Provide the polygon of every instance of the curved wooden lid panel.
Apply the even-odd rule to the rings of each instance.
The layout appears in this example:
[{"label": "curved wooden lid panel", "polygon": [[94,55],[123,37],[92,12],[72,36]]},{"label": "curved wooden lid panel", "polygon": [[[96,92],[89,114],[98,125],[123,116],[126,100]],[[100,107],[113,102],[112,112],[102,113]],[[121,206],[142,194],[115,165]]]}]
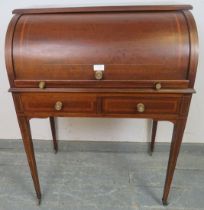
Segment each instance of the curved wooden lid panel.
[{"label": "curved wooden lid panel", "polygon": [[189,38],[188,27],[183,13],[179,11],[156,11],[154,12],[125,12],[75,13],[45,14],[26,14],[21,16],[16,26],[13,39],[13,58],[15,75],[17,80],[84,80],[88,81],[94,79],[93,64],[105,64],[104,80],[183,80],[187,79],[189,59]]}]

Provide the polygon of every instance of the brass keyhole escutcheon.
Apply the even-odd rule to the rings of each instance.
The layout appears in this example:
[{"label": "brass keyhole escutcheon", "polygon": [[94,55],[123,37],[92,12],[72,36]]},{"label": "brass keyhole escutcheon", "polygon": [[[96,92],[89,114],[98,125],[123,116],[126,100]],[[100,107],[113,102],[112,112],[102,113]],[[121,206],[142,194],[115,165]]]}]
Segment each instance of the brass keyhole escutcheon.
[{"label": "brass keyhole escutcheon", "polygon": [[57,101],[55,105],[55,110],[58,111],[62,110],[63,104],[61,101]]},{"label": "brass keyhole escutcheon", "polygon": [[155,90],[160,90],[162,87],[161,83],[156,83],[155,87],[157,89]]},{"label": "brass keyhole escutcheon", "polygon": [[39,86],[40,89],[45,89],[46,83],[44,81],[40,81],[38,86]]},{"label": "brass keyhole escutcheon", "polygon": [[145,107],[143,103],[138,103],[137,106],[137,111],[141,113],[145,111]]},{"label": "brass keyhole escutcheon", "polygon": [[103,78],[103,71],[95,71],[95,79],[100,80]]}]

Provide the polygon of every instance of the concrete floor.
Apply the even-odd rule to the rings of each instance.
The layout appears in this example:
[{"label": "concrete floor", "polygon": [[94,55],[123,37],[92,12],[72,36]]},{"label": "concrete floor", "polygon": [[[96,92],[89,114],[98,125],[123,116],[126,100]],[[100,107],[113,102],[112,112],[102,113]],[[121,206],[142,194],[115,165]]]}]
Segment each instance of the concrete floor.
[{"label": "concrete floor", "polygon": [[36,209],[51,210],[135,210],[158,210],[162,209],[181,210],[199,210],[204,209],[204,155],[203,150],[199,151],[182,151],[179,158],[169,199],[170,203],[168,207],[162,207],[161,200],[168,156],[168,152],[155,152],[151,158],[146,152],[125,153],[85,152],[71,152],[59,151],[56,155],[51,151],[36,151],[36,156],[42,192],[42,202],[40,206],[36,205],[35,195],[33,186],[24,151],[20,149],[0,149],[0,210],[32,210]]}]

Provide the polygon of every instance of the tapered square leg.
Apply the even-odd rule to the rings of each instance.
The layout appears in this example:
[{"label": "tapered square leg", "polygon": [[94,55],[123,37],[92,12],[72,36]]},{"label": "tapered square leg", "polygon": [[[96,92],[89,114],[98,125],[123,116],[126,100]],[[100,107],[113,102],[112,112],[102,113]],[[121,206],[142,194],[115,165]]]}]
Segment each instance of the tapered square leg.
[{"label": "tapered square leg", "polygon": [[50,117],[49,119],[50,121],[50,125],[52,134],[53,142],[53,148],[56,154],[58,151],[58,143],[56,137],[56,130],[55,121],[54,117]]},{"label": "tapered square leg", "polygon": [[154,150],[155,140],[157,129],[158,121],[154,120],[153,119],[152,129],[151,140],[150,147],[149,152],[150,150],[150,154],[151,156]]},{"label": "tapered square leg", "polygon": [[175,169],[178,156],[184,132],[186,123],[186,119],[180,119],[182,120],[177,120],[175,124],[174,123],[174,127],[172,139],[170,151],[168,164],[166,176],[165,184],[164,188],[162,201],[164,205],[167,205],[168,203],[168,197],[171,185],[172,182]]},{"label": "tapered square leg", "polygon": [[22,137],[25,151],[27,156],[28,163],[30,168],[30,170],[34,185],[38,201],[38,204],[40,204],[41,200],[41,193],[39,181],[38,174],[35,157],[33,145],[30,128],[29,118],[28,120],[26,117],[22,117],[18,116],[19,127],[20,127]]}]

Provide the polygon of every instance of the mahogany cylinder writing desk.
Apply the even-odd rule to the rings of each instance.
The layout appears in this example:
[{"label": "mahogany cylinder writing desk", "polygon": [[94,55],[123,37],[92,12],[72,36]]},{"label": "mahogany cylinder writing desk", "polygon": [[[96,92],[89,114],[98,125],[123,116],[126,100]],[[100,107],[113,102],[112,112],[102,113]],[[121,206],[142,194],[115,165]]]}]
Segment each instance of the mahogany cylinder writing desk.
[{"label": "mahogany cylinder writing desk", "polygon": [[53,136],[54,148],[57,152],[54,117],[107,117],[130,118],[145,118],[153,120],[152,138],[150,149],[153,151],[158,121],[169,121],[174,124],[174,128],[163,196],[163,204],[167,204],[167,200],[185,127],[194,86],[197,64],[197,49],[198,43],[196,26],[192,15],[189,10],[193,8],[188,5],[173,5],[171,6],[134,6],[112,7],[68,8],[33,9],[23,9],[13,10],[14,16],[9,25],[6,37],[6,45],[5,50],[7,70],[19,124],[38,200],[42,200],[29,122],[30,118],[44,118],[49,117]]}]

